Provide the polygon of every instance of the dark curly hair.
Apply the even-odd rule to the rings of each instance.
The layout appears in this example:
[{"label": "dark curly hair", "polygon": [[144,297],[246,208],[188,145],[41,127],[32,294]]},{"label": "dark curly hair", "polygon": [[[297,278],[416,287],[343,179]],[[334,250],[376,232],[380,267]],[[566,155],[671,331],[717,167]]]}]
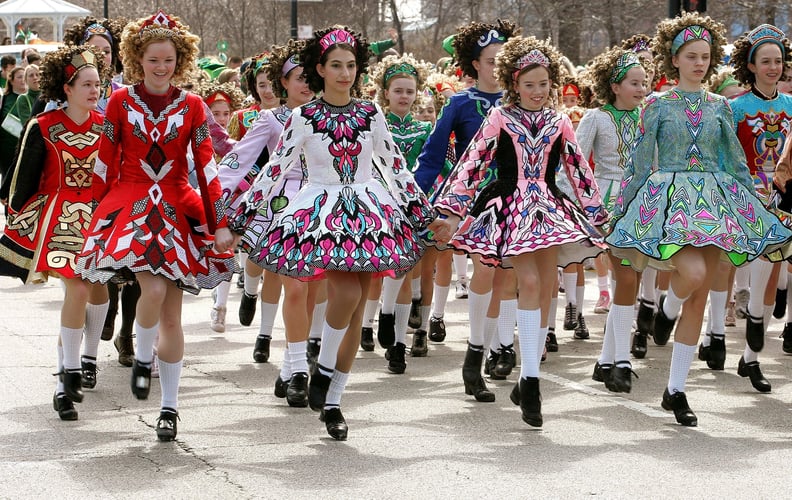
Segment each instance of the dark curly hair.
[{"label": "dark curly hair", "polygon": [[281,82],[281,78],[286,75],[282,74],[283,67],[286,62],[292,55],[296,55],[298,62],[301,53],[305,46],[305,42],[301,40],[289,40],[285,46],[273,46],[270,58],[270,63],[267,68],[267,74],[272,86],[273,92],[276,96],[283,98],[287,97],[286,90]]},{"label": "dark curly hair", "polygon": [[[752,45],[748,38],[748,33],[746,32],[735,41],[730,60],[734,67],[734,77],[744,85],[750,85],[754,84],[756,80],[755,75],[748,67],[748,63],[755,63],[755,52],[752,56],[752,60],[748,61],[748,55]],[[781,41],[784,48],[783,53],[783,64],[785,70],[792,67],[792,47],[788,38],[784,37]],[[783,77],[783,73],[779,77],[779,79]]]},{"label": "dark curly hair", "polygon": [[39,66],[41,73],[40,85],[41,95],[44,100],[54,100],[60,102],[65,102],[67,97],[63,88],[68,79],[65,72],[66,67],[71,63],[74,56],[89,50],[96,56],[96,68],[101,79],[107,77],[107,68],[104,62],[104,54],[96,47],[92,45],[82,46],[78,46],[70,44],[47,54]]},{"label": "dark curly hair", "polygon": [[645,46],[647,51],[649,51],[654,56],[651,46],[651,42],[652,40],[650,36],[640,33],[642,34],[636,34],[626,39],[622,40],[621,45],[622,49],[631,51],[637,53],[643,50],[636,50],[636,47]]},{"label": "dark curly hair", "polygon": [[[257,103],[261,103],[261,99],[256,88],[256,78],[262,71],[267,72],[271,61],[271,53],[268,51],[264,51],[252,57],[250,63],[245,70],[242,76],[246,84],[249,93]],[[256,68],[261,61],[263,61],[261,68],[257,71]]]},{"label": "dark curly hair", "polygon": [[331,46],[345,49],[353,53],[356,60],[356,75],[350,92],[354,95],[361,95],[361,75],[366,72],[370,55],[369,44],[362,35],[344,26],[336,25],[314,32],[314,36],[306,42],[299,59],[303,62],[303,70],[310,89],[316,93],[324,91],[324,78],[320,76],[316,70],[316,64],[326,64],[329,49],[324,52],[321,51],[320,41],[323,36],[335,30],[344,30],[351,34],[356,42],[355,47],[342,43]]},{"label": "dark curly hair", "polygon": [[532,36],[525,37],[513,36],[505,43],[496,57],[495,75],[500,85],[504,90],[503,103],[518,103],[520,94],[515,90],[515,81],[522,73],[536,68],[539,64],[531,64],[522,68],[519,67],[519,59],[533,50],[537,50],[546,56],[549,61],[548,71],[551,84],[550,100],[554,99],[554,90],[558,88],[561,77],[561,53],[547,41],[540,40]]},{"label": "dark curly hair", "polygon": [[112,71],[115,73],[122,73],[123,67],[120,55],[120,45],[121,37],[124,27],[127,23],[127,20],[123,18],[99,19],[92,16],[87,16],[73,25],[64,33],[63,40],[64,44],[82,45],[85,33],[88,27],[94,24],[99,24],[109,31],[112,41]]},{"label": "dark curly hair", "polygon": [[657,32],[652,42],[652,51],[656,54],[655,60],[658,73],[665,74],[669,80],[679,80],[679,70],[673,65],[671,49],[674,38],[686,28],[696,25],[701,26],[708,30],[712,38],[709,65],[707,72],[702,80],[706,82],[712,75],[723,58],[726,41],[724,25],[715,21],[711,18],[694,12],[689,12],[673,19],[666,19],[660,22],[657,27]]},{"label": "dark curly hair", "polygon": [[519,35],[521,30],[511,21],[499,19],[496,24],[488,23],[472,22],[466,25],[460,26],[456,35],[453,41],[453,45],[455,53],[455,59],[463,73],[475,79],[478,79],[478,73],[472,63],[479,58],[475,51],[478,42],[481,37],[487,35],[492,29],[503,35],[508,40],[517,35]]}]

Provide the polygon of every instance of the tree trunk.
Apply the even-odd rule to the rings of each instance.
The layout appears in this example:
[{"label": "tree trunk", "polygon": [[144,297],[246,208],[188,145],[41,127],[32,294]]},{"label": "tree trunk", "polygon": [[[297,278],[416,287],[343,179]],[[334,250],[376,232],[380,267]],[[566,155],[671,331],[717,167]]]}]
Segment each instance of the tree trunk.
[{"label": "tree trunk", "polygon": [[395,0],[390,0],[390,7],[393,23],[393,27],[396,31],[398,35],[398,47],[399,53],[404,53],[404,40],[401,21],[399,17],[398,11]]}]

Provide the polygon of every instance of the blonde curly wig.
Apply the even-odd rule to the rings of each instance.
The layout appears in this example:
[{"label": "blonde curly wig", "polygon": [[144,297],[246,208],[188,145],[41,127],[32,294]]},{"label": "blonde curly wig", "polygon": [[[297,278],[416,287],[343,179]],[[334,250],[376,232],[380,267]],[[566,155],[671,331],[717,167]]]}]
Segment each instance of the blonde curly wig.
[{"label": "blonde curly wig", "polygon": [[660,22],[657,27],[657,32],[651,44],[651,50],[656,54],[655,61],[659,73],[665,74],[669,80],[679,80],[679,70],[673,65],[671,49],[674,38],[686,28],[696,25],[701,26],[708,30],[712,38],[709,67],[703,79],[705,81],[710,78],[721,61],[724,54],[724,46],[726,42],[724,25],[715,21],[711,18],[694,12],[689,12],[673,19],[666,19]]},{"label": "blonde curly wig", "polygon": [[186,74],[193,70],[198,52],[198,45],[201,39],[189,31],[189,27],[181,23],[177,16],[168,16],[173,25],[168,29],[146,29],[141,35],[141,30],[146,23],[156,16],[165,13],[161,11],[151,17],[138,19],[127,24],[122,33],[120,51],[126,80],[133,84],[143,81],[144,77],[143,69],[140,61],[148,45],[154,42],[171,41],[176,48],[177,60],[173,78],[178,81]]},{"label": "blonde curly wig", "polygon": [[[397,77],[408,77],[413,78],[416,82],[416,94],[420,93],[424,87],[430,71],[430,65],[423,61],[418,61],[410,54],[404,54],[399,56],[393,55],[386,56],[383,60],[372,68],[370,72],[370,77],[377,87],[377,103],[384,108],[388,108],[388,103],[385,97],[385,93],[391,80]],[[409,70],[410,65],[416,71],[413,75]]]},{"label": "blonde curly wig", "polygon": [[[751,49],[752,45],[748,37],[748,33],[744,33],[734,42],[734,46],[730,60],[734,67],[734,77],[744,85],[752,85],[756,80],[755,75],[748,67],[748,63],[755,63],[755,60],[748,61],[748,55]],[[785,70],[792,67],[792,47],[788,38],[785,37],[780,41],[784,48],[783,53],[783,61]]]},{"label": "blonde curly wig", "polygon": [[195,92],[199,94],[203,100],[206,100],[214,94],[221,93],[228,97],[227,103],[228,101],[232,112],[241,109],[245,96],[237,86],[232,82],[220,83],[216,81],[205,81],[197,86]]},{"label": "blonde curly wig", "polygon": [[509,39],[504,45],[496,57],[496,65],[495,74],[500,84],[501,88],[505,89],[502,102],[513,104],[519,102],[519,95],[515,88],[516,82],[520,75],[539,66],[539,64],[530,64],[520,69],[519,60],[533,50],[538,50],[550,61],[547,68],[551,85],[550,97],[553,98],[561,78],[561,54],[554,46],[547,41],[543,41],[531,36],[526,37],[516,36]]},{"label": "blonde curly wig", "polygon": [[[614,66],[617,64],[618,59],[625,54],[635,53],[628,49],[626,50],[617,46],[609,49],[595,57],[588,67],[586,73],[587,82],[592,89],[597,99],[604,104],[606,103],[613,104],[616,98],[611,86]],[[638,58],[638,61],[645,72],[652,63],[646,60]]]},{"label": "blonde curly wig", "polygon": [[126,19],[122,18],[104,19],[98,19],[92,16],[87,16],[76,23],[63,33],[63,42],[67,45],[71,44],[76,45],[83,45],[86,32],[91,25],[98,24],[105,28],[109,33],[111,39],[112,51],[112,70],[116,73],[121,73],[123,70],[119,52],[119,48],[121,37],[124,27],[127,23]]}]

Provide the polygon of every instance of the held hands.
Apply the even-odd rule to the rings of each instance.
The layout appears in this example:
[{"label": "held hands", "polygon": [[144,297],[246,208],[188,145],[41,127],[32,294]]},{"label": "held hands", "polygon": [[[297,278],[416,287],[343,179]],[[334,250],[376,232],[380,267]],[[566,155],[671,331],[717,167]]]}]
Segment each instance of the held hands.
[{"label": "held hands", "polygon": [[222,227],[217,229],[214,235],[214,245],[213,250],[217,253],[222,253],[236,246],[241,236],[235,235],[226,227]]},{"label": "held hands", "polygon": [[441,215],[434,220],[428,227],[429,230],[433,232],[435,241],[444,244],[448,243],[451,239],[456,231],[461,219],[455,215],[449,215],[447,216]]}]

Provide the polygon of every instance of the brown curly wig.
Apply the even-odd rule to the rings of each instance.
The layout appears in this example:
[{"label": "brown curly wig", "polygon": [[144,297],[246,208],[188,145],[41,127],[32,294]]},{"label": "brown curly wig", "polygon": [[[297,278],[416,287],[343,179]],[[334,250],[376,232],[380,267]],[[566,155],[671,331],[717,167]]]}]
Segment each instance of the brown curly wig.
[{"label": "brown curly wig", "polygon": [[287,97],[286,90],[281,82],[281,78],[288,75],[283,75],[283,67],[290,57],[295,56],[297,61],[300,61],[299,57],[305,46],[305,42],[301,40],[289,40],[285,46],[273,46],[270,58],[270,63],[267,67],[267,75],[271,83],[274,94],[283,98]]},{"label": "brown curly wig", "polygon": [[76,55],[81,54],[87,50],[91,51],[96,56],[95,65],[101,80],[107,77],[107,68],[104,62],[104,55],[99,49],[92,45],[82,46],[78,46],[71,44],[59,48],[55,51],[48,53],[39,66],[41,74],[40,85],[42,99],[47,100],[52,100],[60,102],[65,102],[67,97],[63,88],[67,81],[66,68],[72,62],[72,58]]},{"label": "brown curly wig", "polygon": [[480,38],[485,37],[490,31],[495,30],[502,35],[508,40],[515,36],[520,34],[521,30],[511,21],[499,19],[496,24],[488,23],[472,22],[466,25],[460,26],[453,42],[456,62],[461,69],[463,73],[475,79],[478,79],[478,73],[472,63],[479,58],[476,50]]},{"label": "brown curly wig", "polygon": [[343,42],[332,46],[348,50],[355,55],[356,63],[356,76],[351,91],[352,95],[361,95],[361,75],[366,72],[370,55],[369,44],[362,35],[344,26],[336,25],[314,32],[314,36],[306,42],[299,59],[303,62],[304,73],[310,89],[317,94],[324,90],[324,78],[320,76],[316,70],[316,64],[326,64],[329,49],[322,53],[320,43],[323,36],[335,30],[343,30],[351,34],[356,42],[355,48]]},{"label": "brown curly wig", "polygon": [[141,27],[154,16],[147,18],[142,18],[127,24],[124,29],[121,37],[120,52],[123,63],[126,80],[133,84],[143,81],[144,77],[143,69],[140,61],[146,48],[150,43],[170,40],[176,48],[177,59],[173,79],[180,80],[187,74],[193,70],[198,52],[198,45],[201,39],[189,31],[189,27],[181,23],[177,16],[168,16],[174,25],[169,29],[155,29],[145,32],[141,37]]},{"label": "brown curly wig", "polygon": [[[396,77],[410,77],[416,80],[416,94],[420,93],[425,86],[430,70],[430,65],[422,61],[418,61],[410,54],[404,54],[400,56],[392,55],[387,56],[379,63],[371,69],[370,74],[371,78],[378,88],[377,95],[377,103],[383,108],[388,108],[388,103],[383,91],[387,90],[385,78],[389,68],[397,66],[401,64],[406,64],[415,68],[417,74],[399,73],[394,73],[389,75],[389,80]],[[418,100],[416,97],[416,104]]]},{"label": "brown curly wig", "polygon": [[[723,67],[708,80],[706,87],[708,91],[714,93],[719,94],[723,89],[733,85],[738,85],[744,90],[745,90],[736,79],[734,75],[734,68],[730,67]],[[729,83],[730,79],[732,83]]]},{"label": "brown curly wig", "polygon": [[504,91],[504,95],[502,99],[503,103],[518,103],[519,95],[515,88],[515,82],[520,75],[539,66],[538,64],[531,64],[522,68],[518,66],[520,58],[533,50],[537,50],[546,56],[549,61],[548,71],[551,84],[550,98],[555,99],[555,90],[560,82],[561,74],[560,62],[562,54],[549,42],[540,40],[532,36],[524,37],[516,36],[509,39],[504,45],[496,57],[495,75]]},{"label": "brown curly wig", "polygon": [[194,90],[205,101],[214,94],[221,93],[228,97],[229,107],[232,112],[241,109],[245,96],[237,87],[233,82],[220,83],[213,81],[206,81],[197,86]]},{"label": "brown curly wig", "polygon": [[671,49],[674,38],[687,27],[696,25],[701,26],[708,30],[712,38],[709,67],[703,79],[705,81],[710,78],[723,58],[724,52],[723,46],[726,44],[725,31],[724,25],[715,21],[711,18],[694,12],[689,12],[673,19],[666,19],[660,22],[657,27],[657,32],[651,46],[652,50],[655,54],[655,63],[659,73],[665,74],[669,80],[679,80],[679,70],[673,65]]},{"label": "brown curly wig", "polygon": [[651,48],[651,37],[642,33],[640,34],[636,34],[626,39],[622,40],[621,45],[622,49],[631,51],[635,53],[643,52],[644,50],[650,52],[654,57],[654,54]]},{"label": "brown curly wig", "polygon": [[[593,91],[597,99],[604,104],[606,103],[613,104],[616,98],[611,86],[613,69],[620,57],[625,54],[634,53],[632,50],[623,48],[616,46],[596,56],[587,69],[586,75],[587,80]],[[645,70],[652,62],[640,59],[641,67]]]},{"label": "brown curly wig", "polygon": [[[752,60],[748,61],[748,55],[752,45],[748,37],[748,33],[744,33],[734,42],[734,46],[730,60],[734,67],[734,77],[744,85],[750,85],[754,84],[756,80],[755,75],[748,67],[748,63],[755,63],[755,52],[752,56]],[[784,48],[783,53],[784,70],[792,67],[792,47],[788,38],[784,37],[781,41]]]},{"label": "brown curly wig", "polygon": [[247,67],[243,75],[248,91],[255,101],[255,102],[260,103],[261,99],[256,89],[256,77],[263,71],[268,73],[272,54],[268,51],[264,51],[252,57],[250,63]]},{"label": "brown curly wig", "polygon": [[109,33],[112,39],[111,43],[112,49],[112,73],[121,73],[123,70],[120,54],[120,44],[122,32],[127,22],[125,18],[102,19],[98,19],[92,16],[87,16],[79,21],[71,27],[64,33],[63,40],[64,44],[82,45],[84,42],[84,36],[88,27],[94,24],[98,24],[104,27]]}]

